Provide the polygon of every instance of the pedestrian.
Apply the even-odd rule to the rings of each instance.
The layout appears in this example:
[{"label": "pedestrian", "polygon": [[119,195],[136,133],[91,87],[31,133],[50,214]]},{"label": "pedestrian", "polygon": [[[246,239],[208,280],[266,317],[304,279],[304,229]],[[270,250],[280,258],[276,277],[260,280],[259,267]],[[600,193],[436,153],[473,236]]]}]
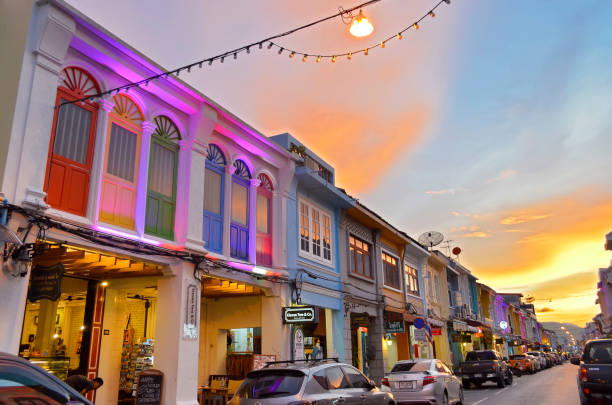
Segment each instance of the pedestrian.
[{"label": "pedestrian", "polygon": [[322,354],[322,349],[320,345],[320,341],[318,338],[315,340],[315,344],[312,351],[312,359],[315,360],[321,359],[323,358]]},{"label": "pedestrian", "polygon": [[94,378],[93,381],[88,379],[86,376],[82,375],[75,374],[67,378],[65,382],[70,386],[77,391],[82,395],[86,395],[89,391],[96,390],[104,384],[103,379],[99,377]]}]

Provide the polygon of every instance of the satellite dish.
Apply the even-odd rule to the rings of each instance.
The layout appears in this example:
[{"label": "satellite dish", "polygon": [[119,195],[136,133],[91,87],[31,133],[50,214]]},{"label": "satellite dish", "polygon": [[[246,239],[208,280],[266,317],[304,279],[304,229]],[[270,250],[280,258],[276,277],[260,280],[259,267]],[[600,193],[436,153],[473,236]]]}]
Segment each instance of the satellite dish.
[{"label": "satellite dish", "polygon": [[430,232],[426,232],[419,236],[418,241],[420,244],[426,246],[430,248],[439,244],[444,240],[444,237],[442,233],[435,231],[428,231]]},{"label": "satellite dish", "polygon": [[452,249],[452,253],[456,256],[458,256],[461,252],[462,251],[460,247],[455,247]]}]

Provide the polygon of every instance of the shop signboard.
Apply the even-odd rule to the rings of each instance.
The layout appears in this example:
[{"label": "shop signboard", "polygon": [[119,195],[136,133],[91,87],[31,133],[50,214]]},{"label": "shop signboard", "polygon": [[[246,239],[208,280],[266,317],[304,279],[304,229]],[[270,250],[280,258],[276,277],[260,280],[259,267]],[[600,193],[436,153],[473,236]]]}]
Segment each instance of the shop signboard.
[{"label": "shop signboard", "polygon": [[432,327],[431,330],[432,335],[436,335],[440,336],[442,335],[441,328],[439,327]]},{"label": "shop signboard", "polygon": [[317,308],[313,306],[303,306],[299,307],[282,307],[283,312],[282,315],[284,324],[299,324],[318,323],[318,314],[319,312]]},{"label": "shop signboard", "polygon": [[302,328],[298,327],[294,327],[293,336],[294,355],[293,358],[295,360],[304,360],[304,336]]},{"label": "shop signboard", "polygon": [[197,339],[198,337],[199,302],[200,289],[194,283],[187,286],[186,302],[183,336],[184,339]]},{"label": "shop signboard", "polygon": [[51,266],[46,266],[36,265],[31,272],[30,279],[30,286],[28,292],[28,298],[31,302],[35,302],[41,299],[47,299],[55,302],[61,295],[61,283],[64,272],[64,267],[62,263],[58,263]]},{"label": "shop signboard", "polygon": [[389,311],[384,311],[384,317],[385,333],[401,333],[405,332],[403,314],[401,313]]},{"label": "shop signboard", "polygon": [[137,381],[136,405],[162,405],[163,372],[153,369],[141,371]]}]

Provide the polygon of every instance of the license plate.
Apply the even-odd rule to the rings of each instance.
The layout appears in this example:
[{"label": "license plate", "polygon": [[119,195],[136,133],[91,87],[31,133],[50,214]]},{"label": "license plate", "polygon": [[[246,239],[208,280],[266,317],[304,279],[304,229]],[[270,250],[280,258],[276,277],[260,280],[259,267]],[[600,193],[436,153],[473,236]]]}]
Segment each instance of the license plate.
[{"label": "license plate", "polygon": [[483,374],[474,374],[474,377],[479,378],[483,377]]},{"label": "license plate", "polygon": [[413,383],[412,381],[409,381],[405,382],[399,382],[399,388],[402,389],[412,389],[413,387]]}]

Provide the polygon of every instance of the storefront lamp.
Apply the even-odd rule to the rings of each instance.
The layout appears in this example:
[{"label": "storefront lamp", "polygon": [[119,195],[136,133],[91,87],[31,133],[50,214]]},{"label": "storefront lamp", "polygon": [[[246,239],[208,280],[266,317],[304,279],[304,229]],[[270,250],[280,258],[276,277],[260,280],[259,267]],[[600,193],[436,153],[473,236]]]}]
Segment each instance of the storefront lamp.
[{"label": "storefront lamp", "polygon": [[387,335],[386,334],[385,339],[387,346],[391,346],[393,343],[391,336],[392,335]]},{"label": "storefront lamp", "polygon": [[358,37],[364,37],[370,35],[373,31],[373,25],[369,21],[363,13],[361,9],[359,13],[356,17],[354,17],[350,27],[349,31],[353,36]]},{"label": "storefront lamp", "polygon": [[85,328],[85,327],[83,324],[81,327],[80,325],[80,329],[82,332]]},{"label": "storefront lamp", "polygon": [[109,281],[103,281],[101,284],[102,287],[107,287],[109,283],[107,282]]}]

